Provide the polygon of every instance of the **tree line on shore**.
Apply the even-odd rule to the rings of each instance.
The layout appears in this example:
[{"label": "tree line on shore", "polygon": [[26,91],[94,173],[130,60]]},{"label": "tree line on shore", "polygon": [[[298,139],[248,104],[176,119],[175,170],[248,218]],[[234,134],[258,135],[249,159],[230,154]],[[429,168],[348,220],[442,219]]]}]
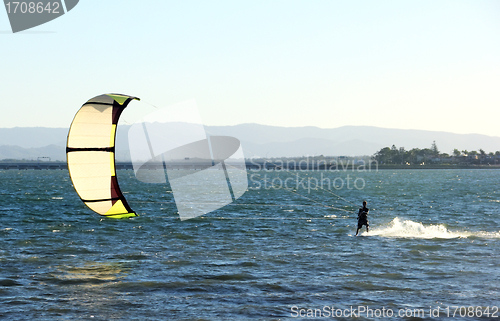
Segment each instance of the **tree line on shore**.
[{"label": "tree line on shore", "polygon": [[372,159],[378,162],[378,164],[392,164],[415,165],[438,164],[480,164],[489,165],[500,164],[500,151],[486,153],[483,149],[479,149],[479,151],[473,151],[454,149],[451,155],[447,153],[441,153],[438,148],[434,140],[430,148],[418,149],[420,148],[414,148],[406,151],[404,147],[397,147],[393,144],[392,147],[385,147],[381,149],[372,156]]}]

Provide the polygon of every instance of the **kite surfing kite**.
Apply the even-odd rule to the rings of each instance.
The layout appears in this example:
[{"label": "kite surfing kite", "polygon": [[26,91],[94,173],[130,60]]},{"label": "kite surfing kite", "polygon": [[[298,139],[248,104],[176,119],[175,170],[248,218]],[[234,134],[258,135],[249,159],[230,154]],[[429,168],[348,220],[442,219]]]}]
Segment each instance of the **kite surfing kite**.
[{"label": "kite surfing kite", "polygon": [[[200,216],[225,206],[242,196],[248,188],[247,175],[243,151],[240,142],[236,137],[207,135],[198,113],[195,101],[190,100],[154,111],[130,127],[128,137],[129,149],[136,178],[144,183],[167,183],[167,179],[173,194],[180,219],[185,220]],[[118,121],[123,111],[130,102],[140,98],[118,94],[105,94],[93,98],[86,102],[76,114],[69,130],[67,142],[67,160],[69,173],[74,187],[83,202],[93,211],[103,216],[113,218],[125,218],[138,216],[130,207],[119,188],[115,164],[115,139]]]},{"label": "kite surfing kite", "polygon": [[92,210],[101,215],[112,218],[124,218],[138,216],[130,207],[119,188],[115,166],[115,142],[117,123],[122,112],[132,100],[140,100],[139,98],[120,94],[104,94],[88,100],[79,110],[76,114],[69,130],[66,149],[68,169],[74,188],[83,202]]}]

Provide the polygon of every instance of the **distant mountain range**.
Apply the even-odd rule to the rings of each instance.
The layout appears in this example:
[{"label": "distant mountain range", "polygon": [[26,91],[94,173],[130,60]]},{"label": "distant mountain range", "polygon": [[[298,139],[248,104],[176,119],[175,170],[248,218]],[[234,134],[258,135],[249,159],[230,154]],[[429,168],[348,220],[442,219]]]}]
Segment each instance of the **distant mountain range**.
[{"label": "distant mountain range", "polygon": [[[240,140],[245,152],[245,157],[284,157],[321,155],[336,156],[354,156],[371,155],[384,147],[394,145],[408,149],[415,148],[429,148],[434,140],[440,151],[450,153],[456,148],[460,150],[477,150],[481,148],[487,152],[500,150],[500,137],[482,135],[478,134],[457,134],[445,132],[417,130],[392,129],[367,126],[347,126],[329,129],[324,129],[316,127],[282,127],[253,124],[242,124],[233,126],[205,126],[206,132],[210,135],[224,135],[236,137]],[[40,157],[49,157],[53,160],[65,160],[65,145],[68,128],[20,127],[13,128],[0,128],[0,159],[36,159]],[[129,160],[128,143],[128,125],[120,125],[117,134],[117,142],[116,159],[124,161]]]}]

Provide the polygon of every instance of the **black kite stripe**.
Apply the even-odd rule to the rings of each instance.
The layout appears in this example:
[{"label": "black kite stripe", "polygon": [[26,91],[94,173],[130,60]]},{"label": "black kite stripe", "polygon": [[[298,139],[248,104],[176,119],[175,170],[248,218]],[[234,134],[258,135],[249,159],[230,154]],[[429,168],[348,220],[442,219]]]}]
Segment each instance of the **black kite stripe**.
[{"label": "black kite stripe", "polygon": [[108,199],[102,199],[92,200],[88,200],[82,199],[83,202],[90,202],[88,203],[98,202],[111,201],[124,200],[120,198],[110,198]]},{"label": "black kite stripe", "polygon": [[82,107],[88,105],[102,105],[113,106],[113,103],[109,103],[97,102],[86,102],[86,103],[82,105]]},{"label": "black kite stripe", "polygon": [[67,147],[66,149],[66,153],[72,152],[85,151],[94,151],[111,152],[115,152],[115,147],[111,147],[95,148],[79,148]]}]

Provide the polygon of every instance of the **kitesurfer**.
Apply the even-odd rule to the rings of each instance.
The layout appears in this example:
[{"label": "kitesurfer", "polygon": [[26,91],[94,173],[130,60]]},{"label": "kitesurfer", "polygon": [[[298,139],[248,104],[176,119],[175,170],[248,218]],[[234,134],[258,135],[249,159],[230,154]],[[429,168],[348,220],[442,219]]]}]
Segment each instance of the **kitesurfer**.
[{"label": "kitesurfer", "polygon": [[366,207],[367,203],[366,201],[363,201],[363,207],[359,209],[358,214],[358,225],[356,233],[356,237],[357,236],[359,231],[362,227],[364,225],[366,226],[366,230],[368,233],[369,229],[369,224],[367,216],[369,211],[370,210]]}]

